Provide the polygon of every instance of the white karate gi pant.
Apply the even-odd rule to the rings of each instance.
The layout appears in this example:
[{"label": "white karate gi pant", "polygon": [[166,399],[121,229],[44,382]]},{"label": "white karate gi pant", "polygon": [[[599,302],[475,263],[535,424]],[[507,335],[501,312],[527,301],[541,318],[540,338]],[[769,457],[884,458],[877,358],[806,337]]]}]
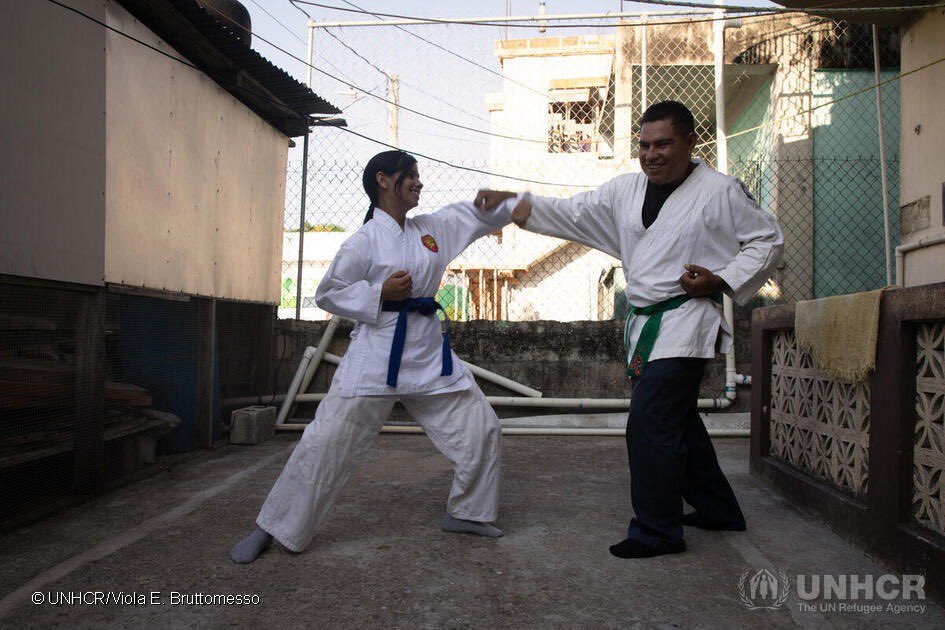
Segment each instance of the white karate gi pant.
[{"label": "white karate gi pant", "polygon": [[[308,547],[317,529],[325,519],[360,458],[380,431],[395,402],[393,397],[365,397],[341,398],[334,384],[319,405],[315,418],[307,427],[262,507],[256,523],[291,551],[301,551]],[[494,411],[474,382],[471,389],[440,394],[402,396],[400,401],[424,430],[439,451],[454,465],[454,475],[446,511],[455,518],[483,522],[495,522],[498,509],[501,425]]]}]

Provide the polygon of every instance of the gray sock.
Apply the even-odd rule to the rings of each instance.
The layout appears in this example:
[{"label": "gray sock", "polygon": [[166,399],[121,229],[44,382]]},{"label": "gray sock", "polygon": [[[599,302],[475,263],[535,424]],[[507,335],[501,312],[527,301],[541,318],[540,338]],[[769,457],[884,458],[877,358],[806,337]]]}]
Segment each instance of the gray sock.
[{"label": "gray sock", "polygon": [[252,563],[263,552],[271,545],[273,538],[270,534],[257,527],[253,532],[233,547],[230,554],[231,558],[235,563],[242,564]]},{"label": "gray sock", "polygon": [[495,538],[504,536],[502,531],[493,525],[469,520],[458,519],[446,514],[441,518],[441,529],[445,531],[463,533],[468,533]]}]

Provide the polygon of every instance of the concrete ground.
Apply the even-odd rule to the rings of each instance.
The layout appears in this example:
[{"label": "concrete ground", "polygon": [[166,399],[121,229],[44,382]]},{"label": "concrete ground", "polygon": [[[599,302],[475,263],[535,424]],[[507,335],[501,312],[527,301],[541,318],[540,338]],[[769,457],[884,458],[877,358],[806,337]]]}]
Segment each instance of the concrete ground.
[{"label": "concrete ground", "polygon": [[[383,434],[349,484],[323,530],[306,553],[294,554],[275,547],[252,565],[234,565],[227,556],[231,545],[251,529],[255,514],[298,437],[284,434],[260,446],[224,448],[189,460],[148,479],[0,538],[0,627],[192,627],[433,628],[832,627],[836,628],[945,627],[945,610],[927,600],[815,601],[803,610],[794,583],[797,575],[881,575],[889,572],[812,517],[802,514],[748,472],[748,440],[716,440],[719,457],[741,500],[750,526],[746,534],[687,530],[688,553],[645,560],[622,560],[609,555],[608,546],[622,539],[630,510],[623,438],[506,436],[504,440],[502,512],[498,523],[507,534],[499,540],[445,533],[437,529],[450,481],[450,467],[424,436]],[[749,579],[765,568],[788,577],[787,599],[776,609],[750,609],[741,596],[757,606],[778,604],[751,590]],[[200,603],[198,598],[219,594],[244,595],[250,603]],[[884,611],[867,613],[840,609],[839,604],[879,605]],[[922,612],[886,610],[887,605],[921,604]],[[68,596],[87,603],[65,603]]]}]

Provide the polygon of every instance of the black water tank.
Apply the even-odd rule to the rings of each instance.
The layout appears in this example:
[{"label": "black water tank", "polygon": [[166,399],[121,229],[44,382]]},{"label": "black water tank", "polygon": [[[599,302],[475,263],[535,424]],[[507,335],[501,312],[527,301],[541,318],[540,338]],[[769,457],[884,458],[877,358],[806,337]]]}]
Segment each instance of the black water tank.
[{"label": "black water tank", "polygon": [[208,14],[225,24],[241,38],[247,45],[251,45],[251,32],[252,26],[250,14],[243,4],[235,0],[197,0],[197,3],[205,8]]}]

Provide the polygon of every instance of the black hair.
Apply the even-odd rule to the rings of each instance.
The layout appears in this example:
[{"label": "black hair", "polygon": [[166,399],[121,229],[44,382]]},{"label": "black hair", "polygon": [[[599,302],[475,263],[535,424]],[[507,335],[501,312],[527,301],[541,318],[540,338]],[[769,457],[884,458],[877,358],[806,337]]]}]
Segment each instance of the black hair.
[{"label": "black hair", "polygon": [[654,122],[659,120],[670,119],[674,130],[677,134],[683,137],[687,137],[689,133],[695,132],[694,117],[692,113],[686,106],[679,102],[668,100],[656,103],[648,107],[640,119],[640,126],[642,129],[643,124],[649,122]]},{"label": "black hair", "polygon": [[395,182],[395,189],[399,188],[411,167],[417,163],[416,157],[399,150],[391,150],[378,153],[370,159],[364,170],[362,178],[363,189],[369,198],[370,206],[363,223],[366,223],[373,218],[373,210],[378,202],[379,190],[376,175],[381,172],[389,176],[399,172],[400,175]]}]

